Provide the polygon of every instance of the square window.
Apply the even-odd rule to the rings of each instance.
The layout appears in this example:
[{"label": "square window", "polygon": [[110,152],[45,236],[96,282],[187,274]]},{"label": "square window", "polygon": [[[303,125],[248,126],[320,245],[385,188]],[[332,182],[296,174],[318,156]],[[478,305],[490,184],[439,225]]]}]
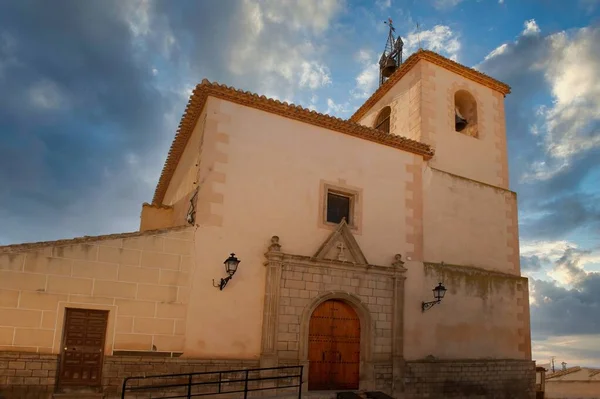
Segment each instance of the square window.
[{"label": "square window", "polygon": [[350,225],[352,221],[350,217],[351,213],[351,197],[329,191],[327,195],[326,221],[332,223],[339,224],[343,218],[346,218],[346,222]]}]

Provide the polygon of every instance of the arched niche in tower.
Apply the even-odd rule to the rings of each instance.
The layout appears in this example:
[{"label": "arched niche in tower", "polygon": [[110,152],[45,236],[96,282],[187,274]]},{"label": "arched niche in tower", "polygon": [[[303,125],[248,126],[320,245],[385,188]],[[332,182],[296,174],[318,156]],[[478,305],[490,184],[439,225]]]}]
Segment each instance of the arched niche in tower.
[{"label": "arched niche in tower", "polygon": [[382,109],[379,113],[376,119],[376,121],[374,127],[379,130],[389,133],[390,131],[390,124],[391,108],[390,106],[386,106],[382,108]]},{"label": "arched niche in tower", "polygon": [[455,118],[454,122],[455,131],[473,137],[478,137],[478,122],[477,103],[473,95],[467,91],[462,89],[455,92],[454,99]]}]

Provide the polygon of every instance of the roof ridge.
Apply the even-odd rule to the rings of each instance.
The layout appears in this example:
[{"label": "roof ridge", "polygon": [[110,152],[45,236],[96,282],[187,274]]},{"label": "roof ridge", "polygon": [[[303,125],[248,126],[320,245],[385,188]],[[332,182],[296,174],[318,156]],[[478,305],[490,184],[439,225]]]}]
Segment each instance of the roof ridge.
[{"label": "roof ridge", "polygon": [[545,378],[548,379],[563,376],[581,370],[581,366],[574,366],[563,370],[557,371],[553,373],[551,373]]},{"label": "roof ridge", "polygon": [[166,228],[141,231],[130,232],[111,234],[92,236],[84,236],[67,239],[22,243],[0,246],[0,254],[21,252],[43,247],[52,246],[72,245],[73,244],[108,240],[113,239],[160,234],[170,231],[181,230],[192,226],[183,225]]},{"label": "roof ridge", "polygon": [[201,84],[197,85],[191,95],[169,151],[154,194],[152,204],[162,204],[168,186],[176,168],[208,97],[212,96],[242,105],[254,108],[306,123],[347,134],[353,136],[414,153],[429,159],[433,156],[434,152],[430,146],[424,143],[398,135],[394,135],[350,121],[305,108],[301,106],[284,102],[251,92],[238,89],[225,85],[203,79]]},{"label": "roof ridge", "polygon": [[408,57],[394,72],[363,104],[349,119],[351,121],[358,121],[370,109],[420,60],[427,60],[439,66],[461,75],[471,80],[498,91],[505,95],[511,92],[510,86],[488,75],[473,68],[468,67],[448,58],[429,50],[420,49]]}]

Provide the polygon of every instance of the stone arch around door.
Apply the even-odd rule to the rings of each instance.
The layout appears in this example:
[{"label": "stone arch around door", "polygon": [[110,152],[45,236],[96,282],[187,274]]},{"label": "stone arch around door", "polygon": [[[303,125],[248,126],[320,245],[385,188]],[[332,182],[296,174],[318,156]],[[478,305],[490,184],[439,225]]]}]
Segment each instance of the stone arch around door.
[{"label": "stone arch around door", "polygon": [[[373,334],[374,328],[373,319],[369,310],[365,304],[356,296],[350,293],[331,291],[333,292],[324,293],[313,299],[305,308],[300,319],[299,356],[300,363],[305,365],[307,371],[306,375],[308,376],[309,356],[309,330],[311,317],[316,309],[325,302],[331,300],[336,300],[344,302],[352,307],[356,313],[360,321],[360,353],[359,376],[359,389],[373,389],[375,385],[374,382],[374,375],[372,358],[374,341]],[[306,380],[305,390],[308,388],[308,381]]]}]

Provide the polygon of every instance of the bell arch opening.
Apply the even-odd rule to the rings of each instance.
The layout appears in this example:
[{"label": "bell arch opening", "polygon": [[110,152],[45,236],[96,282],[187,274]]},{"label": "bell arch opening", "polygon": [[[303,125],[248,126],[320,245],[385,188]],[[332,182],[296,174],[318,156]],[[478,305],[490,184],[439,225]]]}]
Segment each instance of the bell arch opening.
[{"label": "bell arch opening", "polygon": [[375,123],[374,128],[385,132],[388,133],[390,132],[390,125],[391,107],[389,106],[385,106],[379,113],[376,119]]},{"label": "bell arch opening", "polygon": [[478,137],[478,121],[477,102],[472,94],[465,90],[459,90],[455,92],[454,99],[455,120],[454,121],[454,131],[473,137]]}]

